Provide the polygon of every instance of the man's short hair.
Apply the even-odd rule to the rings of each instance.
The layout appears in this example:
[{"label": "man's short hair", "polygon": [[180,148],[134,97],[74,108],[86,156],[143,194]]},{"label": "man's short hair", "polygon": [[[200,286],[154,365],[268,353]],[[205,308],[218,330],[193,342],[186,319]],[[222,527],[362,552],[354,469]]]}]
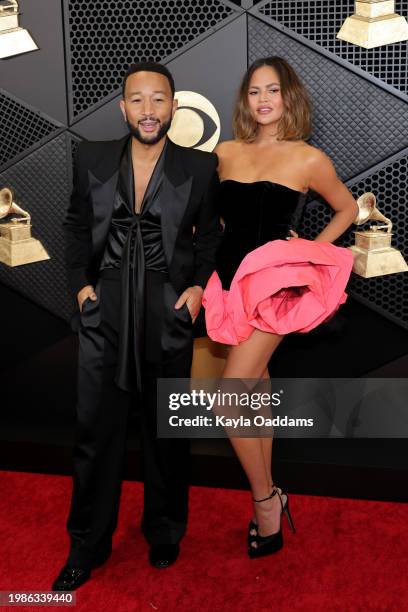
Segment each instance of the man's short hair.
[{"label": "man's short hair", "polygon": [[155,72],[163,75],[168,79],[172,94],[172,97],[174,97],[175,91],[175,85],[173,77],[168,69],[163,65],[159,63],[152,61],[145,61],[143,62],[138,62],[130,65],[126,72],[123,80],[122,89],[122,95],[124,98],[126,84],[128,77],[133,74],[142,71]]}]

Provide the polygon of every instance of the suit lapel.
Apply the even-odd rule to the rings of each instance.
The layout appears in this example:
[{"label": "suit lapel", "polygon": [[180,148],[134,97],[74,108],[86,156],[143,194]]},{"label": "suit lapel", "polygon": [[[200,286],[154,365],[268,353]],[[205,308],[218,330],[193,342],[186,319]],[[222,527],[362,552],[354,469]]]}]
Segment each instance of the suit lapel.
[{"label": "suit lapel", "polygon": [[189,201],[191,192],[193,177],[186,174],[183,161],[183,149],[174,144],[172,141],[168,140],[165,153],[163,182],[160,196],[162,215],[161,213],[162,236],[163,247],[168,265],[171,264],[178,232],[186,209]]},{"label": "suit lapel", "polygon": [[104,144],[103,154],[99,158],[93,168],[88,170],[88,176],[93,213],[93,220],[92,233],[94,248],[97,253],[101,253],[104,249],[110,226],[113,210],[114,201],[119,175],[119,167],[122,154],[129,140],[129,136],[124,137],[126,138]]}]

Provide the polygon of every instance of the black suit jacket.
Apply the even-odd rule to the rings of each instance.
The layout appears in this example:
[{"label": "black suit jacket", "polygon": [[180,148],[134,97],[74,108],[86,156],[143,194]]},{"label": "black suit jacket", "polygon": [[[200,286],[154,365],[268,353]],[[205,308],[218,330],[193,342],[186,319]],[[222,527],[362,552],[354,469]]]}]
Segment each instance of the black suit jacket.
[{"label": "black suit jacket", "polygon": [[[169,140],[165,152],[163,184],[160,194],[162,202],[162,214],[161,218],[163,246],[172,284],[179,294],[191,285],[205,286],[215,266],[215,255],[221,236],[216,201],[219,180],[216,170],[218,158],[215,154],[178,146]],[[75,297],[80,289],[88,284],[95,285],[110,227],[122,153],[128,142],[129,136],[116,141],[94,142],[81,142],[78,147],[74,176],[74,189],[63,225],[66,239],[66,260],[70,287]]]}]

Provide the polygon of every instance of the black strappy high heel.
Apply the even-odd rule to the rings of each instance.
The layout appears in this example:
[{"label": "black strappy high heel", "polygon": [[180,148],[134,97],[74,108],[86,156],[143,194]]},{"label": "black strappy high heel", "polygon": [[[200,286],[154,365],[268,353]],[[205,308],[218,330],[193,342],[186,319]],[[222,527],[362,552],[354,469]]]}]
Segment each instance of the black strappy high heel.
[{"label": "black strappy high heel", "polygon": [[[251,546],[251,543],[255,541],[257,534],[258,526],[256,522],[251,519],[248,526],[248,536],[247,538],[248,542],[248,546]],[[276,484],[272,484],[272,490],[273,490],[277,489],[279,494],[282,495],[282,491]],[[251,532],[255,532],[256,533],[251,533]]]},{"label": "black strappy high heel", "polygon": [[[256,558],[275,553],[283,547],[283,541],[281,519],[280,517],[280,526],[279,531],[268,536],[261,536],[257,534],[252,541],[256,543],[256,547],[251,544],[248,548],[248,554],[250,558]],[[260,503],[268,500],[278,494],[281,505],[281,518],[283,513],[286,515],[292,532],[295,533],[295,528],[289,509],[289,501],[287,493],[285,504],[283,504],[281,495],[276,487],[270,496],[269,496],[260,500],[252,500],[256,503]]]}]

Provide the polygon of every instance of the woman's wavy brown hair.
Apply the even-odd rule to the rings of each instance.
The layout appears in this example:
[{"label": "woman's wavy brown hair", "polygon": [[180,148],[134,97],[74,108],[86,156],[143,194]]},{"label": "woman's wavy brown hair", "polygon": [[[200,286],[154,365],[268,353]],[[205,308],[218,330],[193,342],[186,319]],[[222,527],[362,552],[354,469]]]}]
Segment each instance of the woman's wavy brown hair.
[{"label": "woman's wavy brown hair", "polygon": [[257,59],[248,69],[243,78],[238,94],[233,116],[233,128],[236,139],[250,142],[255,139],[258,128],[258,124],[251,115],[248,103],[248,94],[250,81],[255,71],[264,66],[271,66],[278,74],[284,106],[284,110],[278,128],[278,140],[301,140],[309,138],[311,134],[311,106],[309,97],[305,88],[295,71],[287,61],[277,56]]}]

